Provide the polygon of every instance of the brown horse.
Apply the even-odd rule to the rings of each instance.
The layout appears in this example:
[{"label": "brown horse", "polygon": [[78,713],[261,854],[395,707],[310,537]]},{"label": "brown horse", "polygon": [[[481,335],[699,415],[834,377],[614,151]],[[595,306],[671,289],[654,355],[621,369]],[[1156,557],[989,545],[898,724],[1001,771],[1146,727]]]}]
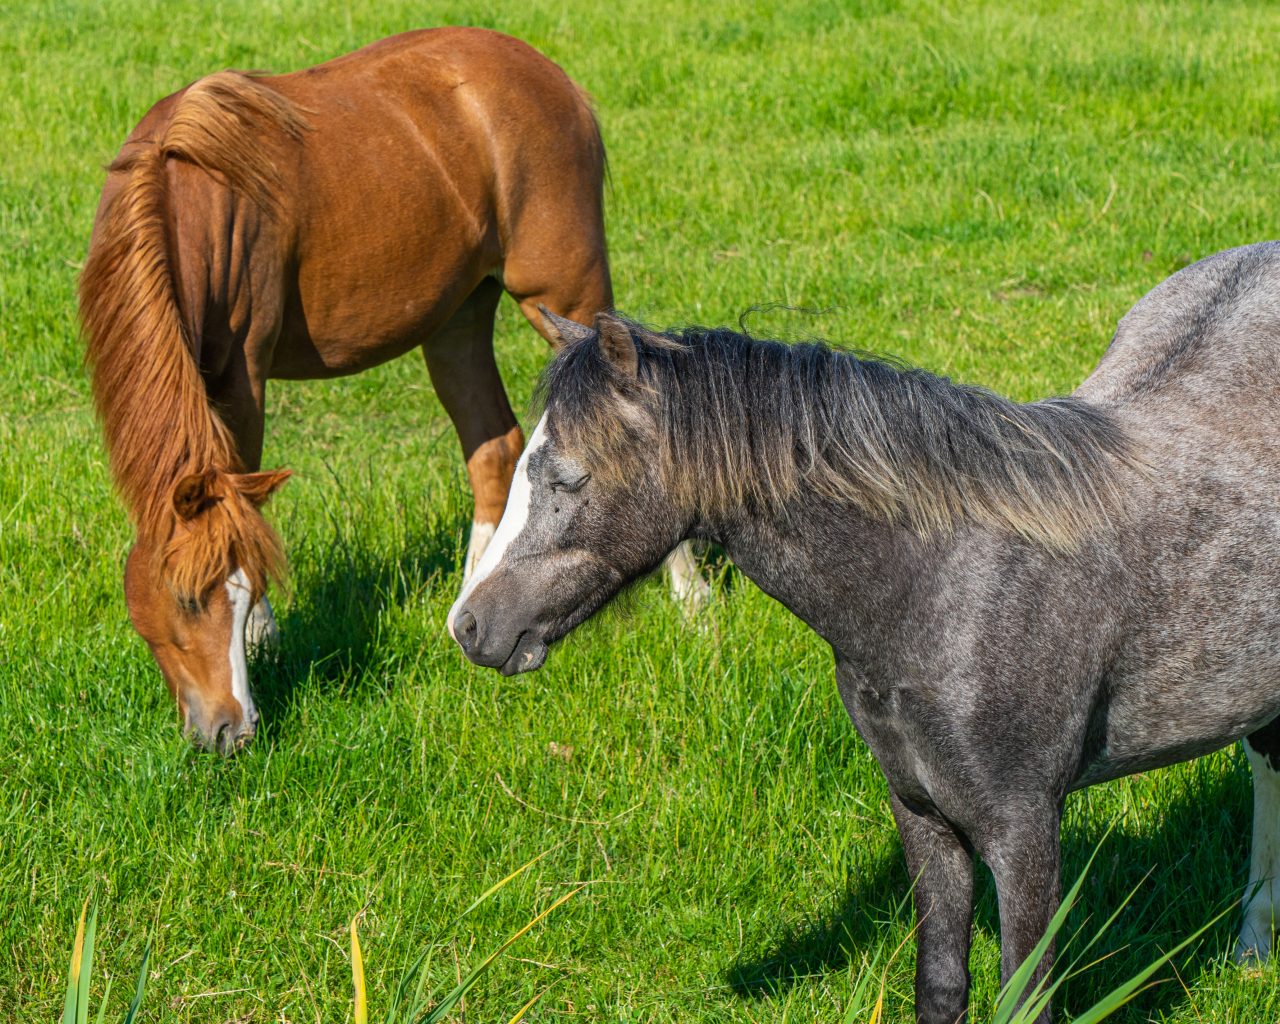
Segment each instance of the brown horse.
[{"label": "brown horse", "polygon": [[493,358],[494,307],[505,288],[543,337],[558,342],[536,311],[539,304],[583,323],[612,303],[602,212],[603,144],[587,98],[559,67],[520,41],[488,30],[440,29],[401,34],[303,72],[267,77],[221,71],[162,100],[143,118],[109,168],[79,292],[94,394],[116,483],[137,531],[124,576],[131,620],[153,652],[191,734],[204,745],[229,753],[253,735],[257,718],[248,683],[245,647],[275,630],[264,590],[284,564],[279,541],[259,510],[289,473],[260,471],[266,380],[354,374],[421,346],[431,380],[460,437],[475,500],[468,572],[499,521],[523,441]]}]

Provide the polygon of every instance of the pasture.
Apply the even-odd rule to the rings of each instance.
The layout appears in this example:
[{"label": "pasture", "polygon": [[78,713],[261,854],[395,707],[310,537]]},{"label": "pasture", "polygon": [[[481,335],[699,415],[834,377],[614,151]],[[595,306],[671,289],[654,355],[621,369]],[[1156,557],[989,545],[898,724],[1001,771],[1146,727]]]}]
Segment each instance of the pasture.
[{"label": "pasture", "polygon": [[[866,959],[885,949],[887,1019],[911,1019],[910,913],[894,913],[909,887],[879,770],[840,706],[825,645],[729,569],[709,608],[691,624],[654,583],[553,651],[541,673],[509,679],[469,666],[443,629],[457,587],[471,509],[457,443],[415,355],[346,380],[272,386],[264,466],[289,465],[297,475],[269,509],[293,565],[290,590],[273,595],[284,643],[253,672],[264,728],[247,752],[228,762],[189,749],[150,653],[129,627],[119,581],[131,532],[111,489],[81,361],[73,294],[106,162],[154,99],[221,67],[294,69],[395,32],[435,24],[481,24],[520,36],[558,62],[594,96],[610,156],[609,237],[618,306],[654,325],[737,322],[762,335],[833,338],[1026,399],[1071,390],[1099,358],[1117,320],[1147,289],[1186,263],[1220,249],[1276,236],[1279,11],[1246,3],[1117,5],[1070,0],[1029,15],[1015,5],[894,3],[531,3],[223,4],[16,2],[0,21],[0,605],[0,1020],[50,1020],[60,1004],[74,919],[90,890],[101,902],[98,963],[117,978],[110,1014],[118,1017],[147,940],[153,943],[146,1020],[340,1022],[352,1014],[345,927],[358,912],[375,1008],[432,936],[489,886],[542,852],[542,860],[448,935],[432,964],[443,986],[571,888],[586,887],[520,942],[467,999],[467,1020],[505,1020],[541,991],[532,1020],[695,1022],[839,1019]],[[1138,888],[1094,956],[1111,955],[1065,987],[1056,1011],[1065,1020],[1227,907],[1245,884],[1248,831],[1248,765],[1237,749],[1071,797],[1063,835],[1067,881],[1112,826],[1071,923],[1100,922]],[[1118,1017],[1126,1021],[1280,1021],[1280,971],[1228,963],[1237,917],[1229,913]],[[523,422],[546,348],[505,299],[498,319],[498,361]],[[982,875],[974,947],[975,1021],[998,988],[999,942],[993,889]]]}]

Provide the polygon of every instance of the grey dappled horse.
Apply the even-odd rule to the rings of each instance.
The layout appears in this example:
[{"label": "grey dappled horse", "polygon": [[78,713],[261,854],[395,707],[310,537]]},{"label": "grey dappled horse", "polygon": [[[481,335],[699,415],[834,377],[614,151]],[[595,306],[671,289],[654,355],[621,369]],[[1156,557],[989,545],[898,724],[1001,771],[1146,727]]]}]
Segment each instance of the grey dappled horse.
[{"label": "grey dappled horse", "polygon": [[842,701],[884,770],[915,891],[918,926],[917,1018],[949,1024],[966,1016],[975,851],[992,870],[998,894],[1004,979],[1032,950],[1059,902],[1059,824],[1068,791],[1207,753],[1243,737],[1254,774],[1255,809],[1252,863],[1237,956],[1269,955],[1280,896],[1280,385],[1280,242],[1224,252],[1181,271],[1153,290],[1123,319],[1100,366],[1073,396],[1022,405],[924,373],[811,345],[784,346],[716,329],[659,336],[618,317],[600,316],[593,329],[555,320],[570,343],[546,371],[546,410],[519,463],[510,499],[491,546],[449,615],[449,629],[471,660],[511,673],[539,668],[553,644],[689,537],[718,541],[743,572],[831,643]]}]

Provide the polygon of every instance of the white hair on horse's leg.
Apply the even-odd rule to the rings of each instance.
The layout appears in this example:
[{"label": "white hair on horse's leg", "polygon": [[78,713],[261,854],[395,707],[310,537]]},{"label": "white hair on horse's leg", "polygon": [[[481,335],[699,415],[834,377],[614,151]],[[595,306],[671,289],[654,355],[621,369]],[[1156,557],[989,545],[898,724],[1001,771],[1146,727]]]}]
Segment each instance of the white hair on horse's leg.
[{"label": "white hair on horse's leg", "polygon": [[1253,774],[1254,807],[1250,873],[1244,896],[1245,909],[1243,922],[1235,950],[1235,960],[1240,961],[1253,957],[1263,960],[1269,956],[1280,909],[1280,771],[1273,767],[1269,756],[1256,752],[1246,739],[1244,745]]},{"label": "white hair on horse's leg", "polygon": [[473,521],[464,568],[464,575],[463,579],[464,587],[474,574],[476,568],[495,533],[498,524],[486,522]]},{"label": "white hair on horse's leg", "polygon": [[233,696],[241,707],[244,728],[255,729],[258,716],[250,690],[246,651],[246,631],[251,609],[251,588],[247,577],[243,570],[237,569],[225,583],[232,611],[232,628],[228,651],[231,674]]},{"label": "white hair on horse's leg", "polygon": [[245,639],[248,650],[252,653],[262,650],[274,649],[279,645],[280,633],[272,608],[268,599],[264,596],[252,609],[246,627]]},{"label": "white hair on horse's leg", "polygon": [[692,542],[686,541],[679,545],[668,555],[665,563],[669,578],[670,588],[673,598],[690,610],[698,609],[709,600],[711,593],[710,585],[701,570],[693,551]]}]

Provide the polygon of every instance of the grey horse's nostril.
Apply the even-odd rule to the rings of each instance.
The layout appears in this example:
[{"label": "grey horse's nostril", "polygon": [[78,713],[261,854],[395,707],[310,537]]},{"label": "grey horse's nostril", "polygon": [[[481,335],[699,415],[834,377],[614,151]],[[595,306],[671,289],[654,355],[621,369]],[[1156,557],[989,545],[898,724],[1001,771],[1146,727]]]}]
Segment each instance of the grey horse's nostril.
[{"label": "grey horse's nostril", "polygon": [[478,629],[478,625],[475,617],[469,610],[463,610],[456,619],[454,629],[456,639],[465,651],[469,652],[473,647],[475,643]]}]

